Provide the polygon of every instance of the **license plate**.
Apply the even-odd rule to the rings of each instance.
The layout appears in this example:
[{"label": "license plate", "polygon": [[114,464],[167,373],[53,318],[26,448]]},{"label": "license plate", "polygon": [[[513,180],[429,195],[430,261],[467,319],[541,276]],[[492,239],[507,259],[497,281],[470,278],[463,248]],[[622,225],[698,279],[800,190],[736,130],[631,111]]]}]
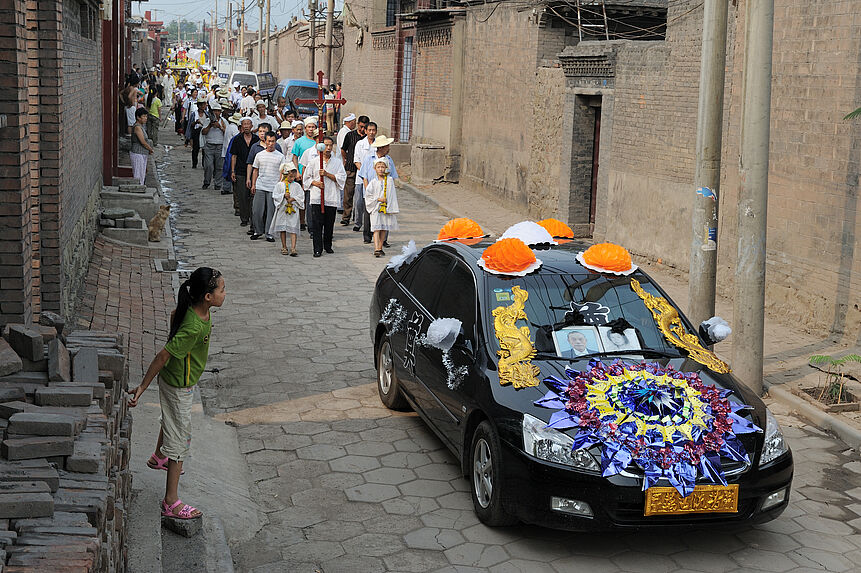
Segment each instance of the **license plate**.
[{"label": "license plate", "polygon": [[715,485],[701,485],[695,486],[694,492],[684,499],[673,487],[652,487],[647,490],[644,511],[644,516],[657,515],[672,515],[696,513],[736,513],[738,509],[738,484],[732,484],[727,486]]}]

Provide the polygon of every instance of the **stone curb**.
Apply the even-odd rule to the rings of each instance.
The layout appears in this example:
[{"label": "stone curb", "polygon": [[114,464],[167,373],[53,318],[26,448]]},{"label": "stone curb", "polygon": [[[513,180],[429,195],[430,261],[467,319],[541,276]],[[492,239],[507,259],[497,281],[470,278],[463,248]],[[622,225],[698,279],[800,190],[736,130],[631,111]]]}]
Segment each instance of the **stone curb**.
[{"label": "stone curb", "polygon": [[823,430],[830,431],[852,448],[857,450],[861,449],[861,430],[854,427],[842,421],[836,417],[820,410],[809,404],[804,400],[777,386],[766,384],[765,386],[770,396],[790,407],[794,412]]},{"label": "stone curb", "polygon": [[[440,203],[438,200],[411,184],[399,179],[398,186],[425,200],[434,206],[445,215],[454,218],[475,218],[469,217],[465,214],[450,208]],[[487,232],[498,236],[498,232],[482,223],[482,228]]]}]

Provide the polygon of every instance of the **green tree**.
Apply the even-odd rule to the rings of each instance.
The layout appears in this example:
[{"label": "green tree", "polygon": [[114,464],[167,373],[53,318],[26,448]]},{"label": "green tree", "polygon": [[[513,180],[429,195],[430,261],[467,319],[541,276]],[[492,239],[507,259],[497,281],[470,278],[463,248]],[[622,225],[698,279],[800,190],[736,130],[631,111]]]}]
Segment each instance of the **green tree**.
[{"label": "green tree", "polygon": [[180,22],[176,20],[171,21],[168,25],[166,29],[168,32],[168,40],[172,42],[176,42],[180,40],[179,35],[180,27],[181,25],[182,37],[183,40],[199,41],[198,24],[194,22],[184,19]]},{"label": "green tree", "polygon": [[844,117],[844,120],[853,119],[857,117],[861,117],[861,108],[858,108]]}]

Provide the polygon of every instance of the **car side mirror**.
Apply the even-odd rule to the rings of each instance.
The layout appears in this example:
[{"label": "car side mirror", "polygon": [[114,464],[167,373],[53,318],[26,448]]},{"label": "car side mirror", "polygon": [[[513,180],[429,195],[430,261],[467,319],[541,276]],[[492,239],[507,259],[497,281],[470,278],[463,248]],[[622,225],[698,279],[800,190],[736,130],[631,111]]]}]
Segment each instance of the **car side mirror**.
[{"label": "car side mirror", "polygon": [[699,326],[699,334],[702,339],[707,341],[711,345],[715,344],[724,340],[731,334],[732,330],[728,323],[718,315],[702,322]]}]

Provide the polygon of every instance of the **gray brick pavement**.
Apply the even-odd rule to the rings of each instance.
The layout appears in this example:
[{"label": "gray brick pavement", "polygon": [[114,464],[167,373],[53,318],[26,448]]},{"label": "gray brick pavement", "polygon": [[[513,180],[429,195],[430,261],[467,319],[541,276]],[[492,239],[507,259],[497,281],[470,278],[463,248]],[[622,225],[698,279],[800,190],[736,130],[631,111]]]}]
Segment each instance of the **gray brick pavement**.
[{"label": "gray brick pavement", "polygon": [[[458,475],[456,460],[414,413],[392,413],[381,406],[375,391],[367,317],[369,294],[384,262],[374,258],[355,232],[336,226],[334,254],[312,260],[308,238],[300,239],[300,258],[282,257],[274,244],[248,241],[232,212],[230,198],[199,189],[202,172],[188,169],[188,151],[176,148],[162,172],[175,204],[179,256],[194,265],[213,265],[226,275],[228,299],[215,315],[209,367],[219,371],[207,374],[200,384],[207,412],[238,427],[239,443],[256,483],[256,500],[266,513],[266,524],[250,541],[233,546],[237,570],[253,572],[518,572],[622,572],[853,571],[861,561],[861,484],[858,455],[838,441],[791,416],[777,404],[772,405],[795,452],[797,466],[791,505],[779,520],[759,526],[728,529],[619,533],[574,534],[524,526],[492,530],[480,524],[472,511],[467,481]],[[392,235],[392,255],[404,241],[414,237],[420,245],[434,237],[445,218],[406,192],[402,196],[401,231]]]}]

